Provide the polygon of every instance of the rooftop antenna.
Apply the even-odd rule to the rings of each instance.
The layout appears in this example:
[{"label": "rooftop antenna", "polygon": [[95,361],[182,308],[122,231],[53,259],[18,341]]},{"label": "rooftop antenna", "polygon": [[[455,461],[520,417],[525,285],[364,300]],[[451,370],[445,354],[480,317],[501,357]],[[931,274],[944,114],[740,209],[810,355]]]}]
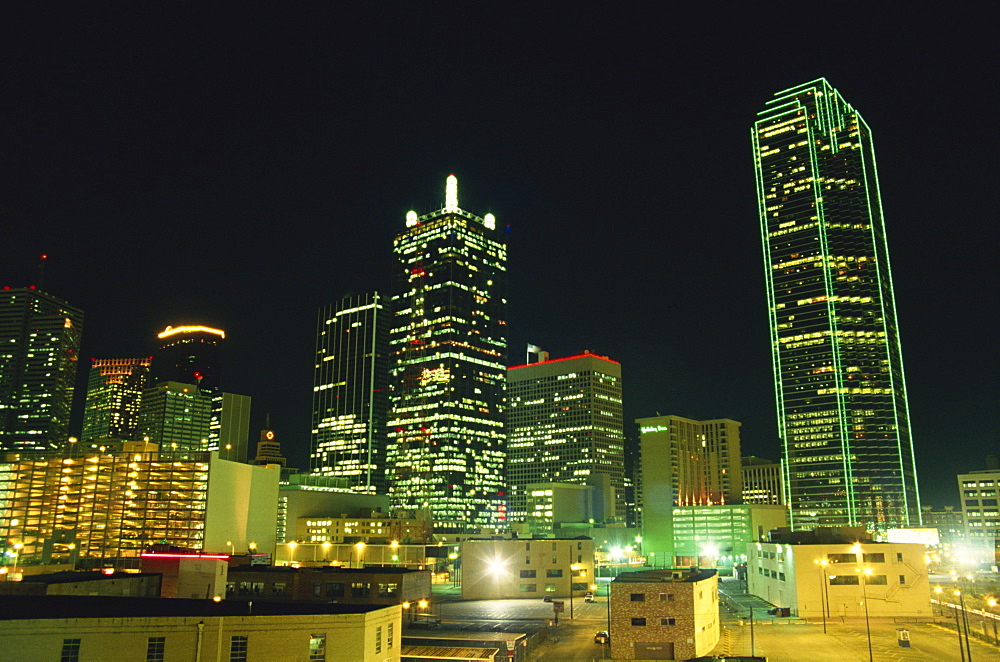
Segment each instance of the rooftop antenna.
[{"label": "rooftop antenna", "polygon": [[446,181],[446,189],[444,210],[451,212],[459,210],[458,203],[458,185],[457,178],[454,174],[450,174]]},{"label": "rooftop antenna", "polygon": [[37,288],[40,290],[44,289],[44,285],[45,265],[49,255],[43,253],[39,257],[39,268]]}]

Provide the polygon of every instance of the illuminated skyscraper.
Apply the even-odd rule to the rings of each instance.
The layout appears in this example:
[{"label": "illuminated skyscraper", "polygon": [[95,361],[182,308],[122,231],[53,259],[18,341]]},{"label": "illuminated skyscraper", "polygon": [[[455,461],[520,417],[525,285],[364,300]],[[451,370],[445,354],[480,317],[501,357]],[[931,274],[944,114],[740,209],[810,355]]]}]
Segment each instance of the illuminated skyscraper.
[{"label": "illuminated skyscraper", "polygon": [[524,487],[534,483],[572,483],[589,484],[597,474],[609,476],[613,500],[604,518],[608,521],[625,522],[624,453],[621,365],[607,357],[585,354],[510,367],[508,371],[508,395],[509,403],[507,429],[508,445],[507,474],[509,482],[508,503],[511,518],[519,523],[534,514],[526,512],[527,494]]},{"label": "illuminated skyscraper", "polygon": [[480,217],[458,208],[457,178],[448,176],[444,208],[421,216],[408,211],[405,230],[395,238],[391,331],[389,444],[387,476],[392,507],[430,508],[439,531],[465,531],[500,525],[505,521],[505,487],[504,386],[506,371],[506,237],[492,213]]},{"label": "illuminated skyscraper", "polygon": [[140,432],[148,441],[159,445],[165,449],[184,451],[200,452],[209,450],[209,430],[213,401],[210,395],[201,393],[195,385],[172,382],[163,382],[147,389],[144,393],[140,410]]},{"label": "illuminated skyscraper", "polygon": [[388,301],[378,292],[345,297],[336,304],[325,306],[319,311],[314,371],[311,468],[314,474],[346,477],[352,489],[359,492],[386,494],[385,470],[386,420],[388,407],[389,325]]},{"label": "illuminated skyscraper", "polygon": [[142,398],[149,376],[150,358],[130,359],[92,359],[88,381],[81,442],[85,444],[104,439],[127,440],[139,440],[139,412]]},{"label": "illuminated skyscraper", "polygon": [[771,332],[779,431],[785,454],[784,470],[793,528],[860,524],[874,530],[920,524],[917,482],[889,260],[871,133],[863,118],[823,78],[782,91],[766,104],[752,131]]},{"label": "illuminated skyscraper", "polygon": [[153,385],[170,381],[185,384],[197,384],[202,391],[214,393],[220,391],[222,351],[222,342],[225,338],[225,331],[205,326],[190,325],[174,327],[169,326],[157,336],[160,341],[160,345],[153,358],[151,370]]},{"label": "illuminated skyscraper", "polygon": [[61,447],[68,438],[72,401],[77,369],[83,317],[83,311],[30,285],[26,288],[5,288],[0,291],[0,450],[47,450]]}]

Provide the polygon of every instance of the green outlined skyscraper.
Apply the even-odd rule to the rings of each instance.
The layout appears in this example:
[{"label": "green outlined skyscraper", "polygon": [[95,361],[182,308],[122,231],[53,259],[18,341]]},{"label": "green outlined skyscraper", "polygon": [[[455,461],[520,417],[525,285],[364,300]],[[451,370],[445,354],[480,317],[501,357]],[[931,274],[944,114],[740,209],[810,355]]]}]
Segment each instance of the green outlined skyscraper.
[{"label": "green outlined skyscraper", "polygon": [[857,111],[823,78],[779,92],[758,115],[752,134],[764,256],[779,430],[784,450],[784,473],[794,529],[844,525],[866,526],[874,532],[921,522],[915,464],[886,237],[871,132]]},{"label": "green outlined skyscraper", "polygon": [[411,210],[406,216],[405,228],[395,237],[390,342],[390,413],[388,422],[387,479],[391,504],[395,507],[431,509],[437,532],[464,532],[505,525],[506,516],[504,467],[506,458],[504,395],[507,362],[506,341],[506,234],[491,213],[480,217],[458,207],[457,178],[448,176],[444,207],[421,216]]}]

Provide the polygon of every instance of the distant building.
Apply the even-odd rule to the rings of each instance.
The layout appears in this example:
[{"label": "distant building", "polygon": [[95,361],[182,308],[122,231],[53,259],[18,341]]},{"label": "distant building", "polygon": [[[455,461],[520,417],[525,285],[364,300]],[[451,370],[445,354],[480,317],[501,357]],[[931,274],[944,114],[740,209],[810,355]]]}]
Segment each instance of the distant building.
[{"label": "distant building", "polygon": [[[672,520],[673,534],[672,560],[668,549],[664,555],[665,561],[679,567],[690,566],[733,566],[744,562],[753,543],[767,539],[768,532],[776,528],[787,526],[787,507],[780,505],[760,504],[726,505],[674,507]],[[646,550],[655,551],[650,546],[644,546]]]},{"label": "distant building", "polygon": [[412,511],[401,509],[394,509],[390,512],[367,509],[360,509],[354,516],[342,515],[335,517],[300,517],[298,521],[296,540],[311,542],[389,544],[393,542],[408,544],[429,544],[433,538],[433,521],[429,510]]},{"label": "distant building", "polygon": [[201,392],[197,385],[174,382],[163,382],[147,389],[143,394],[140,412],[140,431],[143,438],[166,449],[179,451],[202,452],[209,450],[209,437],[212,412],[212,399],[210,395]]},{"label": "distant building", "polygon": [[274,464],[284,466],[288,463],[286,459],[282,454],[280,444],[277,440],[275,432],[270,427],[268,422],[267,428],[261,431],[259,440],[257,446],[257,452],[253,463],[259,465],[265,465]]},{"label": "distant building", "polygon": [[746,504],[756,503],[761,504],[777,504],[784,505],[786,501],[784,495],[781,467],[780,463],[752,456],[742,458],[742,502]]},{"label": "distant building", "polygon": [[739,422],[728,419],[700,421],[673,415],[638,419],[641,448],[641,476],[643,548],[672,558],[673,538],[672,517],[676,506],[702,506],[742,503],[742,485]]},{"label": "distant building", "polygon": [[603,520],[625,523],[625,465],[621,365],[616,361],[587,352],[579,355],[510,367],[507,372],[508,411],[507,434],[508,511],[512,521],[521,522],[532,515],[526,512],[527,485],[535,483],[586,483],[589,476],[600,474],[608,476],[613,490],[613,510],[602,515]]},{"label": "distant building", "polygon": [[197,385],[202,391],[213,393],[221,391],[222,346],[225,335],[224,330],[198,325],[188,325],[175,327],[169,326],[157,336],[160,341],[159,346],[154,355],[151,368],[151,384],[159,384],[163,382],[174,382],[190,385]]},{"label": "distant building", "polygon": [[717,573],[713,570],[687,570],[665,569],[621,573],[611,583],[610,612],[611,658],[616,659],[668,659],[685,660],[705,656],[719,643],[720,625]]},{"label": "distant building", "polygon": [[751,546],[747,564],[748,591],[779,607],[788,608],[793,616],[820,619],[825,612],[828,618],[857,618],[866,616],[864,603],[867,596],[869,617],[907,617],[932,618],[925,545],[911,543],[843,543],[802,544],[759,543]]},{"label": "distant building", "polygon": [[890,264],[872,135],[862,116],[824,79],[817,79],[777,92],[757,115],[752,135],[760,226],[766,269],[766,286],[778,426],[792,528],[857,525],[876,531],[920,525],[920,509],[916,470]]},{"label": "distant building", "polygon": [[440,569],[447,561],[447,548],[422,544],[411,544],[393,543],[385,544],[313,542],[302,542],[290,541],[276,545],[274,564],[280,566],[305,567],[326,567],[359,568],[388,566],[401,567],[420,570],[436,568]]},{"label": "distant building", "polygon": [[[526,533],[531,537],[554,537],[560,525],[574,523],[592,525],[596,522],[604,522],[609,505],[613,507],[612,494],[605,494],[598,486],[567,483],[533,483],[525,486],[527,493],[527,504]],[[607,491],[611,491],[609,483]]]},{"label": "distant building", "polygon": [[196,656],[237,660],[249,662],[271,662],[275,660],[350,660],[360,662],[393,662],[401,659],[401,605],[290,603],[232,599],[215,602],[210,600],[81,596],[0,596],[0,611],[8,617],[0,622],[0,636],[7,651],[31,651],[35,660],[101,660],[107,662],[125,662],[145,653],[145,660],[196,660]]},{"label": "distant building", "polygon": [[50,450],[60,448],[67,442],[76,376],[84,312],[70,304],[32,286],[25,288],[12,288],[8,286],[0,290],[0,451]]},{"label": "distant building", "polygon": [[135,441],[141,439],[140,428],[140,407],[143,393],[146,388],[149,377],[150,357],[130,359],[92,359],[85,404],[81,442],[88,447],[102,440]]},{"label": "distant building", "polygon": [[390,314],[387,297],[378,292],[346,297],[334,304],[325,306],[319,310],[314,367],[311,460],[312,473],[345,477],[354,491],[386,494],[386,426],[389,398],[389,334]]},{"label": "distant building", "polygon": [[506,233],[491,213],[481,217],[459,208],[457,178],[447,177],[444,207],[428,214],[406,213],[405,228],[394,238],[390,375],[390,414],[388,424],[388,487],[392,506],[409,509],[431,508],[440,532],[459,533],[506,526],[505,433],[505,386],[507,359],[507,276]]},{"label": "distant building", "polygon": [[0,542],[20,541],[19,561],[23,564],[63,562],[77,555],[85,568],[84,559],[110,560],[136,558],[153,544],[165,544],[187,549],[211,552],[247,550],[254,544],[267,551],[273,548],[275,535],[279,471],[277,467],[256,467],[220,459],[217,452],[162,451],[155,443],[125,442],[122,452],[93,452],[74,457],[51,456],[31,459],[10,453],[0,468],[0,537]]},{"label": "distant building", "polygon": [[343,478],[309,474],[290,474],[282,482],[279,489],[277,542],[298,541],[302,534],[298,528],[300,521],[306,518],[350,517],[364,509],[384,511],[389,509],[389,496],[355,493]]},{"label": "distant building", "polygon": [[469,600],[555,597],[569,599],[572,583],[572,595],[579,599],[589,592],[594,581],[594,542],[588,538],[534,540],[520,539],[469,539],[461,542],[462,578],[462,599]]},{"label": "distant building", "polygon": [[937,508],[931,505],[922,505],[922,521],[925,527],[937,529],[941,548],[953,549],[965,541],[965,529],[962,508],[957,510],[952,506]]},{"label": "distant building", "polygon": [[961,501],[966,543],[969,549],[965,556],[971,555],[974,562],[995,564],[1000,563],[1000,507],[997,502],[1000,497],[1000,468],[995,468],[961,474],[957,477]]}]

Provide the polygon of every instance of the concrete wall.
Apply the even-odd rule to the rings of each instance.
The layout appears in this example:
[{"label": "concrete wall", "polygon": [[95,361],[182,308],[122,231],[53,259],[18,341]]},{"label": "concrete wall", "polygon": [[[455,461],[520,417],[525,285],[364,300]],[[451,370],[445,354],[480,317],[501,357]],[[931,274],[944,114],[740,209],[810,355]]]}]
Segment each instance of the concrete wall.
[{"label": "concrete wall", "polygon": [[279,465],[256,466],[221,460],[213,452],[209,474],[209,484],[206,511],[204,551],[210,553],[242,553],[247,551],[251,542],[255,544],[258,551],[269,553],[274,549],[276,536],[278,491],[280,469]]},{"label": "concrete wall", "polygon": [[[35,619],[0,621],[0,651],[17,651],[18,662],[49,662],[59,660],[64,639],[80,638],[80,662],[132,662],[145,657],[149,637],[165,637],[165,662],[198,662],[196,654],[201,631],[200,662],[219,659],[228,660],[232,635],[247,636],[247,659],[252,662],[272,662],[276,660],[291,662],[308,661],[310,635],[326,634],[326,660],[348,660],[359,662],[399,661],[401,642],[401,607],[393,606],[366,614],[270,616],[111,618]],[[376,628],[381,628],[381,652],[375,653]],[[391,648],[388,639],[390,626],[392,630]]]},{"label": "concrete wall", "polygon": [[[468,540],[461,543],[462,573],[462,597],[467,600],[492,599],[540,598],[546,595],[557,598],[568,598],[570,594],[570,565],[578,566],[571,581],[581,587],[574,590],[573,596],[581,597],[587,593],[594,580],[594,545],[592,540],[558,539],[509,539],[505,540]],[[550,577],[549,573],[560,573],[559,577]],[[551,585],[554,590],[546,591],[547,585]],[[534,590],[521,590],[532,585]]]}]

